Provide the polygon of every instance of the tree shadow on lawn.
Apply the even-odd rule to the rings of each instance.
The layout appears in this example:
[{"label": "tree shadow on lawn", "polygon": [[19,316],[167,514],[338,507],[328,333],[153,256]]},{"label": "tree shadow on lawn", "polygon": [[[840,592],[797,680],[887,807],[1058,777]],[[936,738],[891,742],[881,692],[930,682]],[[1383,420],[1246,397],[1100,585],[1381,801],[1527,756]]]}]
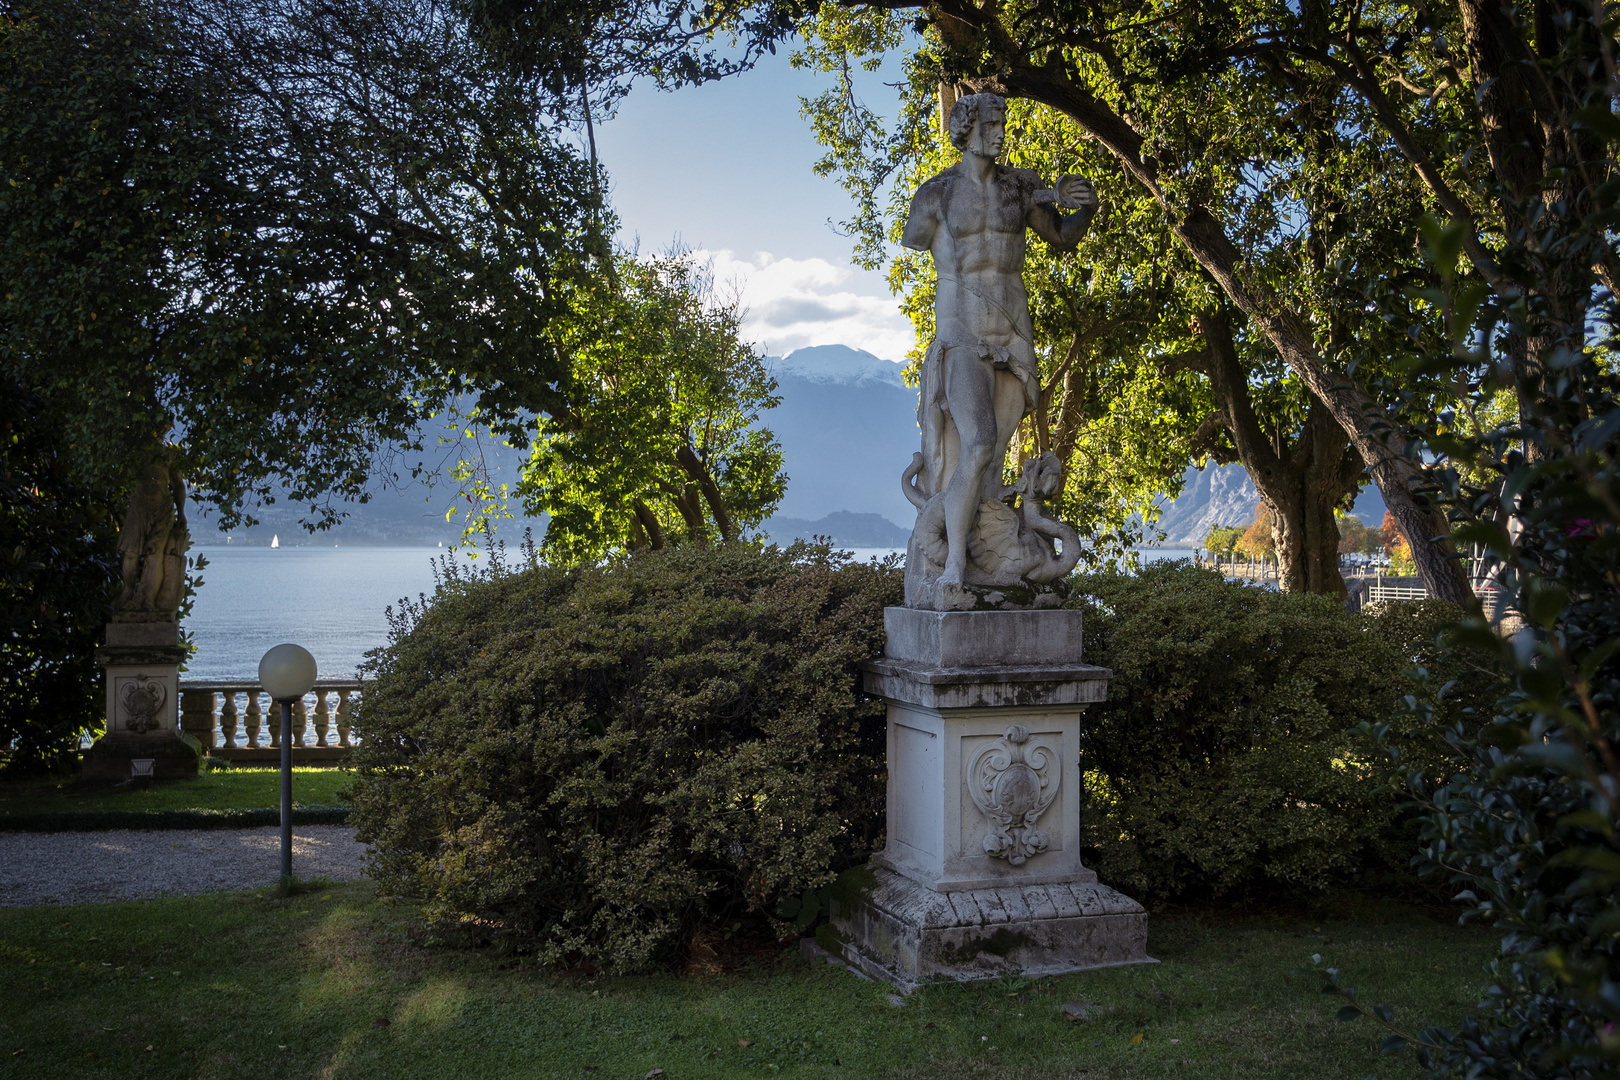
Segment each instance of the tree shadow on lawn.
[{"label": "tree shadow on lawn", "polygon": [[[1269,913],[1206,919],[1191,910],[1153,917],[1149,950],[1162,963],[1044,979],[927,986],[895,1006],[891,988],[828,965],[806,966],[792,945],[719,950],[713,970],[621,977],[543,970],[526,958],[429,946],[413,905],[381,901],[367,881],[281,898],[272,890],[118,904],[0,910],[0,1077],[440,1077],[721,1078],[748,1075],[812,1077],[1289,1077],[1420,1076],[1410,1057],[1379,1059],[1372,1028],[1333,1022],[1334,1004],[1319,993],[1314,977],[1292,973],[1320,951],[1412,1025],[1454,1020],[1472,1001],[1496,942],[1487,931],[1458,927],[1421,908],[1375,903],[1336,918]],[[1070,1023],[1061,1007],[1072,999],[1090,1002],[1093,1019]]]},{"label": "tree shadow on lawn", "polygon": [[[53,776],[17,776],[0,778],[0,818],[14,814],[65,813],[119,810],[223,809],[279,806],[279,770],[271,768],[234,768],[184,777],[137,783],[83,778],[77,774]],[[350,775],[337,768],[300,766],[294,768],[294,798],[302,804],[328,804],[341,801],[340,796],[350,783]]]}]

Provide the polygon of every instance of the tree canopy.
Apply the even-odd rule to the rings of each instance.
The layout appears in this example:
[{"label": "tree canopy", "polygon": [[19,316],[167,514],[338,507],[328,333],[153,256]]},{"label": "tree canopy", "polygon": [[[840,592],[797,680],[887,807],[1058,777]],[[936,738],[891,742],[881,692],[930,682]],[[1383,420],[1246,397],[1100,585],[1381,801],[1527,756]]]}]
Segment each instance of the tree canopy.
[{"label": "tree canopy", "polygon": [[[1317,473],[1314,514],[1324,526],[1307,546],[1328,554],[1336,487],[1366,468],[1407,537],[1431,593],[1467,601],[1470,584],[1449,548],[1446,518],[1423,493],[1423,471],[1403,436],[1428,418],[1455,413],[1483,377],[1476,369],[1461,383],[1438,378],[1422,360],[1452,320],[1435,287],[1451,267],[1422,259],[1424,215],[1459,223],[1450,261],[1462,253],[1483,278],[1501,286],[1509,236],[1535,222],[1537,240],[1514,255],[1540,265],[1526,298],[1545,321],[1508,355],[1520,404],[1530,399],[1561,351],[1579,347],[1596,280],[1613,281],[1611,241],[1572,256],[1574,228],[1593,211],[1596,186],[1571,180],[1607,176],[1605,84],[1589,72],[1611,70],[1613,28],[1602,10],[1463,2],[1442,8],[1403,4],[1035,5],[1016,9],[961,0],[824,5],[801,27],[813,42],[803,58],[842,77],[886,49],[905,53],[908,97],[894,138],[845,82],[811,108],[862,206],[853,221],[869,255],[883,219],[877,200],[885,184],[935,148],[926,142],[930,95],[990,90],[1049,109],[1070,131],[1047,146],[1049,166],[1090,170],[1136,234],[1168,242],[1145,261],[1172,282],[1177,318],[1165,320],[1149,352],[1175,358],[1167,375],[1203,368],[1212,408],[1188,449],[1243,457],[1264,489],[1267,471]],[[1105,252],[1107,228],[1095,229],[1087,256],[1123,268],[1143,265],[1127,252]],[[1222,355],[1236,351],[1240,393],[1221,393]],[[1332,460],[1337,427],[1360,460]]]},{"label": "tree canopy", "polygon": [[742,313],[738,299],[718,294],[709,269],[680,250],[653,259],[622,252],[614,281],[601,280],[554,329],[561,351],[571,358],[571,375],[558,401],[540,418],[532,456],[518,490],[531,513],[550,514],[543,547],[555,558],[591,561],[613,550],[737,539],[743,529],[757,526],[779,502],[786,488],[781,449],[769,431],[759,426],[760,413],[778,404],[775,385],[756,350],[738,336]]},{"label": "tree canopy", "polygon": [[120,0],[90,5],[41,0],[12,9],[0,25],[0,170],[0,214],[10,233],[0,249],[0,354],[13,377],[40,394],[68,434],[73,476],[120,476],[168,439],[203,500],[217,505],[227,525],[279,480],[319,524],[338,515],[328,496],[363,499],[378,445],[413,442],[419,421],[474,388],[485,416],[517,423],[523,409],[541,406],[566,369],[542,331],[606,245],[589,164],[547,111],[552,99],[473,44],[463,23],[419,0],[362,0],[340,5],[203,0],[179,6]]}]

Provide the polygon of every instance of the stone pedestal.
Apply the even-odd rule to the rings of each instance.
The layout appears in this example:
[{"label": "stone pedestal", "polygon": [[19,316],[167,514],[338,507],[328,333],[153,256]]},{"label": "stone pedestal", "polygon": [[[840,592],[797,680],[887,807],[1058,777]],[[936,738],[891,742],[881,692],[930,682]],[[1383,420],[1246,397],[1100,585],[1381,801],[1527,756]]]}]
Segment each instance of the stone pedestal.
[{"label": "stone pedestal", "polygon": [[886,656],[864,664],[865,688],[888,703],[887,845],[869,867],[842,877],[823,944],[869,973],[907,989],[933,978],[973,979],[1017,971],[1039,976],[1150,960],[1146,954],[1146,916],[1139,904],[1105,886],[1082,863],[1079,847],[1081,710],[1104,697],[1110,671],[1081,663],[1081,614],[1073,610],[941,611],[888,608]]},{"label": "stone pedestal", "polygon": [[106,673],[106,732],[84,755],[83,773],[87,778],[126,779],[136,776],[167,777],[196,774],[198,766],[196,745],[182,736],[179,726],[179,666],[187,654],[179,642],[176,621],[144,614],[136,616],[119,614],[108,624],[106,644],[96,654]]}]

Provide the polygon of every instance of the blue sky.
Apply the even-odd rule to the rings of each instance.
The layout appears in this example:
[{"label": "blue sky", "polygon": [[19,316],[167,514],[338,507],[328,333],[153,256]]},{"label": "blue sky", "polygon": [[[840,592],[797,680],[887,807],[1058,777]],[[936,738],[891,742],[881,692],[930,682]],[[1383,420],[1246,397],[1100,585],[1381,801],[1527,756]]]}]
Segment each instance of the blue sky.
[{"label": "blue sky", "polygon": [[[748,73],[722,82],[663,94],[648,82],[637,85],[612,119],[597,126],[598,155],[612,176],[612,201],[623,222],[623,241],[639,240],[643,250],[661,250],[677,239],[712,259],[718,281],[738,285],[750,316],[744,330],[768,353],[779,355],[807,345],[846,344],[898,362],[912,345],[912,332],[880,273],[858,270],[850,260],[851,243],[828,224],[851,216],[851,201],[835,180],[817,177],[811,169],[821,152],[799,110],[799,98],[820,91],[816,76],[791,69],[785,50]],[[872,107],[892,117],[895,94],[873,78],[868,85]]]}]

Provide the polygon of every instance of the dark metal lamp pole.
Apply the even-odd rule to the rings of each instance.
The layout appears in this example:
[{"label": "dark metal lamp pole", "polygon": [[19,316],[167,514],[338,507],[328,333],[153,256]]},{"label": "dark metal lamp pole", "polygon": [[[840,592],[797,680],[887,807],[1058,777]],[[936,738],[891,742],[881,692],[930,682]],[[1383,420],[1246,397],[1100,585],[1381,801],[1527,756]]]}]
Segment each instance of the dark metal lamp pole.
[{"label": "dark metal lamp pole", "polygon": [[292,876],[292,757],[291,740],[292,700],[282,699],[280,705],[280,817],[281,839],[281,875],[284,879]]},{"label": "dark metal lamp pole", "polygon": [[281,875],[284,882],[292,876],[292,706],[313,688],[317,675],[316,661],[308,651],[295,644],[281,644],[269,650],[261,660],[259,672],[260,684],[280,706],[281,836]]}]

